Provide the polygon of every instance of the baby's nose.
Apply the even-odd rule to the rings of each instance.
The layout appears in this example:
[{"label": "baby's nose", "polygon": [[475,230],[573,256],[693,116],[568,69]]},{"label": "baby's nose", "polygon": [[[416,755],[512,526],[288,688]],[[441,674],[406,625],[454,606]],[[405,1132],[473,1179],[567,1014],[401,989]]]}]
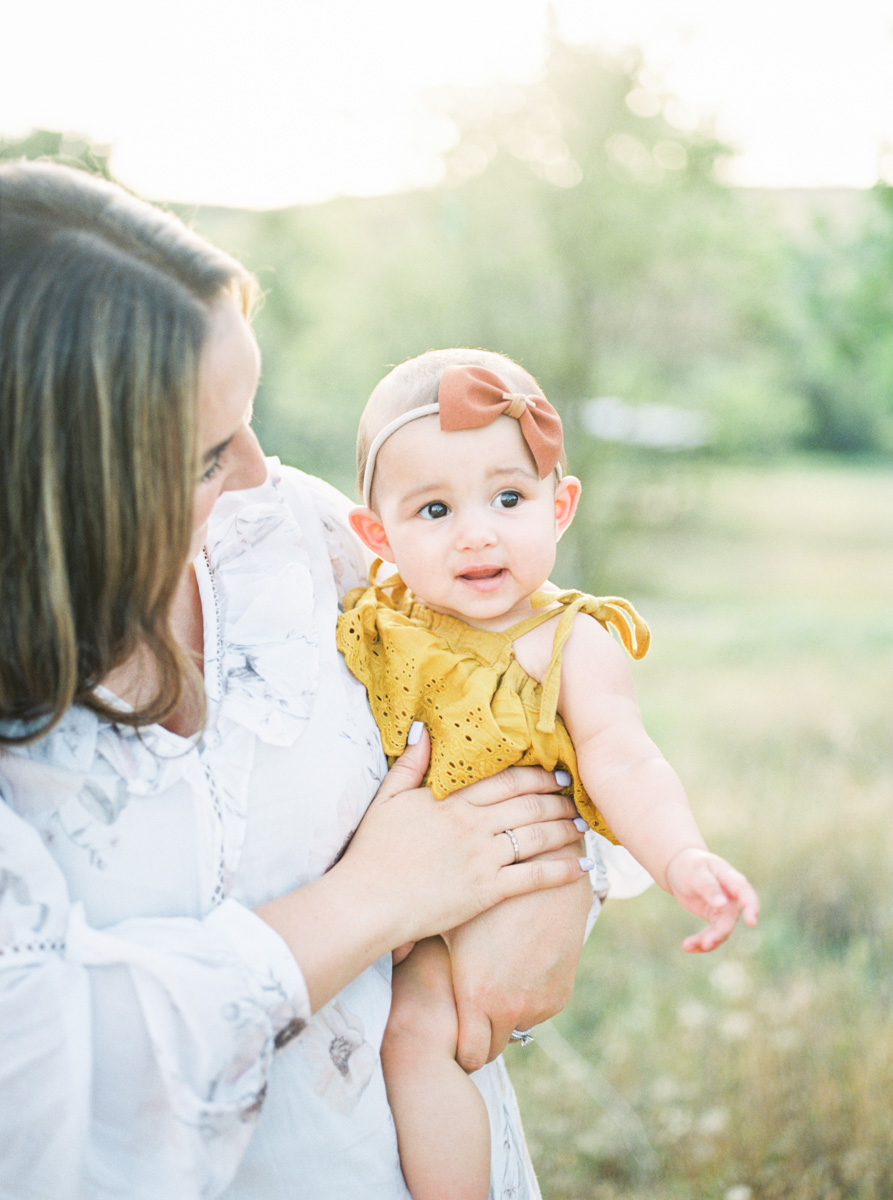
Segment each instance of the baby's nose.
[{"label": "baby's nose", "polygon": [[467,518],[461,522],[457,528],[457,543],[461,549],[480,549],[495,544],[496,536],[492,522],[478,516]]}]

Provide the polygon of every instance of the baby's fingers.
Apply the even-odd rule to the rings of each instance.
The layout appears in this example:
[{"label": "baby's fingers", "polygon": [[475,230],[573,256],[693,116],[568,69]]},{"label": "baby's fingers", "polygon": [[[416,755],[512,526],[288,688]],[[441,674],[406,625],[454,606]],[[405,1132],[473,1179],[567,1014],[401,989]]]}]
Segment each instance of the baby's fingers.
[{"label": "baby's fingers", "polygon": [[732,902],[724,904],[721,909],[714,911],[707,926],[697,933],[685,939],[683,943],[683,949],[688,952],[697,953],[708,953],[723,943],[729,936],[737,923],[738,915],[738,909]]},{"label": "baby's fingers", "polygon": [[711,865],[714,878],[702,898],[708,913],[708,925],[698,933],[683,941],[683,949],[689,952],[701,953],[713,950],[728,938],[735,926],[740,915],[749,926],[755,926],[759,913],[759,902],[755,890],[746,878],[722,859],[715,859]]},{"label": "baby's fingers", "polygon": [[724,860],[719,859],[714,866],[714,873],[727,898],[733,902],[745,923],[752,927],[756,925],[760,907],[757,894],[747,878]]}]

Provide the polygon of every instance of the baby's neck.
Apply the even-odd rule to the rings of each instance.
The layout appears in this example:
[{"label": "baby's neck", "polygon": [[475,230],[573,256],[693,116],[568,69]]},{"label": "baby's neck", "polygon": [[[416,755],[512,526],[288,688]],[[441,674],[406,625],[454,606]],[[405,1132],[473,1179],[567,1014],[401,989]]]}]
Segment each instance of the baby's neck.
[{"label": "baby's neck", "polygon": [[502,632],[515,626],[545,607],[543,603],[533,604],[534,599],[538,599],[545,593],[553,592],[557,594],[560,590],[547,580],[541,587],[520,601],[509,610],[491,617],[481,618],[474,615],[453,610],[447,610],[430,603],[422,597],[414,593],[414,598],[434,612],[441,613],[462,621],[470,627],[491,632]]}]

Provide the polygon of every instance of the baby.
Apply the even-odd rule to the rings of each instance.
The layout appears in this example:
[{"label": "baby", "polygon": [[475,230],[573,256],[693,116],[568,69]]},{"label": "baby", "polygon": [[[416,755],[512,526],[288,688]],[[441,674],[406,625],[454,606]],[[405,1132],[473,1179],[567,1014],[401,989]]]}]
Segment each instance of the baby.
[{"label": "baby", "polygon": [[[582,485],[564,471],[561,420],[530,374],[509,359],[489,352],[455,349],[424,354],[395,368],[375,388],[361,418],[357,449],[364,506],[350,513],[353,530],[378,557],[396,565],[398,575],[367,588],[349,593],[338,628],[338,644],[352,672],[365,683],[388,756],[401,754],[412,722],[424,722],[433,746],[427,781],[437,797],[517,763],[566,772],[577,808],[594,830],[625,847],[663,888],[708,925],[682,943],[689,952],[710,951],[727,938],[741,913],[749,926],[757,922],[758,899],[747,879],[707,849],[678,778],[643,728],[629,669],[609,624],[635,658],[648,648],[649,631],[627,601],[558,590],[549,582],[558,540],[573,519]],[[418,943],[394,972],[394,1004],[381,1052],[404,1172],[413,1200],[486,1200],[489,1192],[489,1132],[484,1101],[456,1060],[458,1030],[448,952],[441,938]],[[517,859],[519,851],[514,830],[505,830]]]}]

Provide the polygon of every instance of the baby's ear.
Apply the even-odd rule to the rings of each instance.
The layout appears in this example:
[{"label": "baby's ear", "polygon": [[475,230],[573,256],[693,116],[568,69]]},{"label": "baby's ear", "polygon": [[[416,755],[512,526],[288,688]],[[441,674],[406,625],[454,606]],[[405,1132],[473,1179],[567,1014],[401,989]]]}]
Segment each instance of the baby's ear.
[{"label": "baby's ear", "polygon": [[559,539],[569,526],[575,514],[581,494],[582,486],[579,479],[573,476],[564,476],[558,483],[555,493],[555,514],[557,531]]},{"label": "baby's ear", "polygon": [[393,563],[395,561],[386,537],[385,531],[377,515],[369,507],[356,507],[349,512],[349,523],[356,534],[373,553],[385,561]]}]

